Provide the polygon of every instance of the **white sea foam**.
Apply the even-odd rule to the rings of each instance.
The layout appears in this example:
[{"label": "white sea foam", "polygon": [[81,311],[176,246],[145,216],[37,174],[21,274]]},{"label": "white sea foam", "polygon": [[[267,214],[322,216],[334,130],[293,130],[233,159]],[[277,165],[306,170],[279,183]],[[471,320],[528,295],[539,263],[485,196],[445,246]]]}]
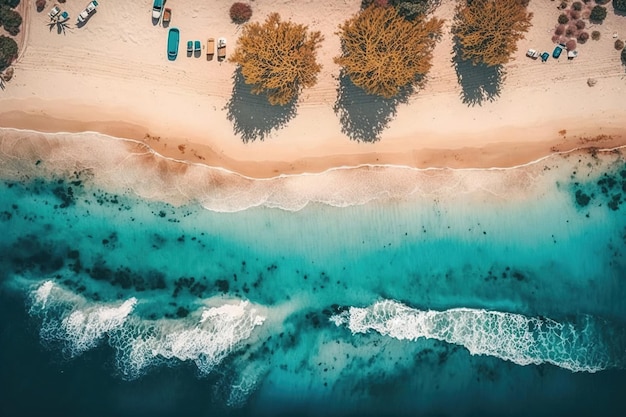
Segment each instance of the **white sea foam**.
[{"label": "white sea foam", "polygon": [[189,319],[170,320],[164,319],[154,321],[134,320],[125,330],[112,336],[113,344],[117,351],[118,363],[121,371],[129,378],[135,378],[141,375],[151,366],[167,360],[193,361],[202,374],[208,374],[226,357],[240,346],[241,342],[249,338],[255,328],[263,324],[265,319],[246,300],[234,305],[230,304],[201,311],[201,316],[198,320],[197,314],[191,314]]},{"label": "white sea foam", "polygon": [[548,319],[528,317],[519,314],[463,308],[440,311],[424,311],[410,308],[395,301],[385,300],[366,308],[352,307],[347,311],[330,318],[338,326],[346,325],[354,333],[366,333],[371,330],[401,340],[413,341],[419,338],[435,339],[464,346],[473,355],[489,355],[521,365],[548,363],[573,371],[596,372],[610,367],[621,366],[624,357],[613,358],[609,344],[598,330],[598,324],[590,317],[585,317],[582,323],[575,325],[571,323],[561,323]]},{"label": "white sea foam", "polygon": [[122,327],[138,301],[133,297],[121,303],[94,303],[90,304],[83,298],[71,292],[60,287],[51,281],[45,281],[31,293],[31,313],[42,316],[43,321],[40,333],[44,340],[58,340],[64,343],[67,351],[72,356],[76,356],[98,345],[105,335]]},{"label": "white sea foam", "polygon": [[47,301],[53,288],[54,288],[54,283],[51,281],[46,281],[36,289],[33,294],[33,302],[38,308],[45,309]]},{"label": "white sea foam", "polygon": [[203,309],[191,313],[186,319],[170,319],[146,320],[132,313],[139,300],[134,297],[122,302],[107,303],[90,301],[50,281],[45,281],[30,293],[31,304],[30,313],[42,319],[40,334],[44,342],[56,341],[62,343],[67,353],[73,357],[93,348],[106,338],[111,346],[116,350],[117,364],[121,373],[130,379],[140,376],[152,366],[173,360],[194,362],[202,374],[207,374],[227,356],[241,346],[242,342],[250,337],[254,329],[263,324],[266,319],[246,300]]},{"label": "white sea foam", "polygon": [[[374,200],[400,199],[409,197],[442,198],[454,198],[460,196],[467,200],[468,196],[514,199],[516,195],[527,195],[530,189],[535,193],[543,193],[542,185],[553,187],[553,180],[538,181],[565,161],[561,156],[551,156],[519,167],[500,169],[419,169],[403,166],[377,165],[365,165],[353,167],[339,167],[315,174],[283,175],[266,179],[254,179],[220,168],[186,162],[164,157],[138,141],[119,139],[91,132],[76,134],[63,133],[49,134],[11,129],[0,129],[0,175],[7,179],[37,176],[69,176],[78,171],[96,186],[114,193],[123,193],[130,189],[138,197],[179,205],[197,202],[207,209],[220,212],[235,212],[258,206],[277,208],[292,211],[299,210],[311,203],[320,203],[341,207],[364,204]],[[620,156],[606,154],[608,159]]]}]

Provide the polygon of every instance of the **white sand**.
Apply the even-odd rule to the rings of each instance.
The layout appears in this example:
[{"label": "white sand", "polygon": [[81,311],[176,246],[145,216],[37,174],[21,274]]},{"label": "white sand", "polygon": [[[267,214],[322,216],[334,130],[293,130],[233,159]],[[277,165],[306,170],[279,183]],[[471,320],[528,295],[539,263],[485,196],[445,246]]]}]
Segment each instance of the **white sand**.
[{"label": "white sand", "polygon": [[[42,13],[35,12],[34,0],[22,0],[30,11],[25,14],[24,44],[15,67],[15,77],[0,94],[0,126],[50,131],[95,130],[123,137],[144,138],[147,134],[161,139],[145,139],[152,146],[166,155],[223,166],[251,175],[266,176],[282,172],[320,171],[331,166],[376,162],[417,166],[504,166],[528,161],[556,150],[563,150],[585,145],[584,139],[607,135],[592,144],[602,147],[626,144],[624,109],[626,93],[626,71],[613,47],[613,32],[626,39],[626,17],[615,15],[609,2],[609,15],[603,24],[588,29],[602,31],[602,40],[579,45],[579,58],[569,61],[564,57],[544,63],[523,56],[528,47],[551,52],[554,46],[550,39],[559,12],[554,1],[532,0],[529,9],[534,12],[533,25],[511,63],[506,66],[506,78],[501,85],[501,94],[493,101],[471,106],[461,101],[461,90],[452,62],[451,20],[456,1],[444,0],[435,15],[446,19],[443,38],[436,48],[434,62],[426,87],[404,104],[398,104],[396,113],[376,143],[358,143],[342,133],[342,125],[333,108],[337,100],[339,69],[332,61],[341,51],[336,27],[359,9],[360,1],[252,0],[253,21],[262,21],[271,11],[320,31],[326,36],[318,55],[323,67],[318,84],[301,95],[296,116],[263,140],[244,143],[229,120],[227,107],[232,96],[235,66],[228,62],[207,61],[204,51],[199,58],[185,56],[186,41],[198,39],[205,45],[207,37],[227,37],[229,53],[233,51],[241,28],[229,21],[228,10],[233,1],[169,0],[166,6],[173,9],[172,27],[179,27],[182,37],[177,61],[169,62],[166,56],[167,29],[151,24],[151,1],[101,0],[97,11],[83,28],[75,28],[74,21],[87,2],[70,1],[60,6],[71,14],[70,27],[63,34],[45,24],[52,1]],[[236,106],[253,109],[258,117],[268,117],[277,109],[256,104],[259,99],[243,97]],[[597,86],[589,87],[586,82],[589,77],[597,78]]]}]

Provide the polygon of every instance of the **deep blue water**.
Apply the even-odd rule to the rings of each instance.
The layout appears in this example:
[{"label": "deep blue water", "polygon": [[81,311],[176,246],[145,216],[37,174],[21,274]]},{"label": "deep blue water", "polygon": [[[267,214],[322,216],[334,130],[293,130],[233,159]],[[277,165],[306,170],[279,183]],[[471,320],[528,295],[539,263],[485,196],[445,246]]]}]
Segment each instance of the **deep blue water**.
[{"label": "deep blue water", "polygon": [[[169,205],[156,195],[140,197],[132,184],[154,180],[150,175],[128,180],[129,188],[105,187],[107,171],[93,169],[90,158],[52,158],[49,149],[34,149],[26,155],[5,144],[0,195],[0,385],[0,415],[166,416],[171,415],[415,415],[459,416],[546,415],[623,415],[626,411],[626,220],[626,163],[619,152],[561,155],[516,170],[434,173],[464,186],[427,188],[428,176],[404,179],[403,186],[423,190],[403,197],[379,195],[365,204],[336,206],[312,201],[296,212],[272,207],[274,203],[226,213],[206,209],[192,199],[181,205]],[[365,191],[388,171],[392,182],[404,168],[388,168],[361,173]],[[341,188],[340,173],[321,174],[320,179]],[[222,199],[250,198],[232,190],[232,195],[219,191]],[[280,191],[265,182],[274,195],[289,188],[282,179]]]}]

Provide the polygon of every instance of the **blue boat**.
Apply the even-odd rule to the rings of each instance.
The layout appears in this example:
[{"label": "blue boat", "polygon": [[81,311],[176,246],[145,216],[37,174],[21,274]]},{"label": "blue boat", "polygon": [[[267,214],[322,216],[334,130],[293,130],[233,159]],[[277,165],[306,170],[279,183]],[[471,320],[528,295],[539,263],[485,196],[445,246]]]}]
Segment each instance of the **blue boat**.
[{"label": "blue boat", "polygon": [[168,60],[172,61],[176,59],[178,52],[179,43],[180,37],[179,28],[170,28],[168,33],[167,50]]}]

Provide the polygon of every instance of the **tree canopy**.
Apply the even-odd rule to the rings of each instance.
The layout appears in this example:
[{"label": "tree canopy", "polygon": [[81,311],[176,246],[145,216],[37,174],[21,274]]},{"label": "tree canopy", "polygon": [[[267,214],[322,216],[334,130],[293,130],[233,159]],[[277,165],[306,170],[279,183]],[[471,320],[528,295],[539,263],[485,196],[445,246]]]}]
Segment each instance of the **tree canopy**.
[{"label": "tree canopy", "polygon": [[14,39],[0,34],[0,71],[10,65],[13,60],[17,57],[18,52],[18,48],[17,44]]},{"label": "tree canopy", "polygon": [[512,55],[517,49],[517,42],[524,37],[524,33],[528,31],[531,26],[532,13],[527,12],[524,0],[472,0],[471,2],[461,1],[457,7],[452,30],[460,47],[463,59],[471,61],[475,64],[484,64],[490,66],[503,65],[510,61]]},{"label": "tree canopy", "polygon": [[410,21],[400,16],[395,8],[370,6],[345,22],[338,28],[342,46],[342,55],[335,58],[335,62],[341,66],[354,84],[360,87],[368,93],[389,98],[396,96],[405,87],[419,84],[431,66],[432,51],[441,33],[443,21],[433,18],[427,20],[422,16]]},{"label": "tree canopy", "polygon": [[266,94],[270,103],[274,105],[285,105],[292,101],[300,92],[304,88],[313,86],[317,81],[317,76],[321,69],[321,65],[316,62],[316,53],[323,39],[320,32],[309,32],[307,26],[290,22],[281,22],[279,14],[273,13],[267,17],[264,23],[250,23],[244,26],[235,50],[229,61],[239,65],[246,84],[253,85],[252,93],[257,94]]}]

